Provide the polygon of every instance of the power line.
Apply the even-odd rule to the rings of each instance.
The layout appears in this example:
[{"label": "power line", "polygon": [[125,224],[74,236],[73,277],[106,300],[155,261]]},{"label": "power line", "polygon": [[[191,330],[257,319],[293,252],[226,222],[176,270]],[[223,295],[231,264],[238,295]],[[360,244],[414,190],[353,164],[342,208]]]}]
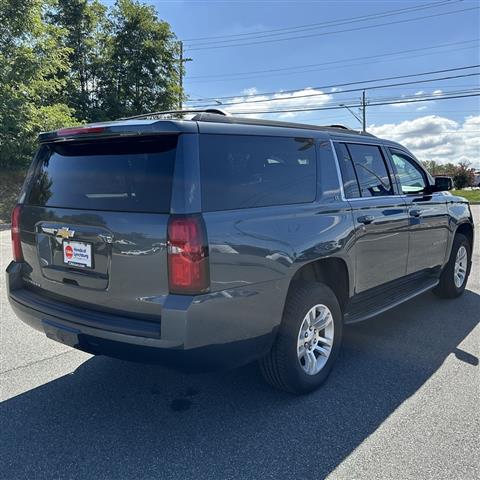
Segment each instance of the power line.
[{"label": "power line", "polygon": [[[444,90],[436,92],[423,92],[419,94],[412,93],[399,97],[399,95],[385,95],[373,97],[375,101],[389,101],[401,98],[408,100],[408,98],[428,98],[432,97],[437,98],[449,95],[477,92],[480,88],[480,83],[479,85],[475,85],[471,88],[467,88],[450,90]],[[273,109],[271,111],[276,108],[294,108],[299,103],[295,103],[295,100],[301,97],[288,97],[284,98],[278,98],[277,101],[283,105],[273,105],[270,107],[264,107],[261,101],[257,107],[258,108],[266,108]],[[244,107],[246,108],[250,106],[247,102],[239,102],[232,105],[214,105],[220,108],[225,107],[227,111],[230,111],[236,107],[239,108]],[[343,105],[347,105],[354,104],[358,101],[358,97],[349,96],[338,101]],[[207,105],[196,105],[189,108],[196,109],[208,108],[211,104]],[[339,103],[335,101],[334,105],[338,105]],[[315,105],[315,101],[310,104]],[[319,97],[319,101],[323,100]]]},{"label": "power line", "polygon": [[373,14],[315,23],[300,25],[292,27],[285,27],[281,28],[236,34],[201,37],[186,39],[182,39],[186,43],[191,43],[196,42],[207,43],[211,40],[215,43],[222,39],[229,41],[226,39],[234,39],[232,41],[239,41],[246,37],[248,38],[261,38],[276,35],[280,35],[290,33],[295,33],[295,31],[303,31],[342,24],[368,20],[374,18],[396,15],[409,12],[434,8],[448,4],[458,3],[463,0],[453,1],[446,1],[436,2],[414,7],[409,7],[400,9],[390,10]]},{"label": "power line", "polygon": [[[440,77],[431,79],[417,80],[409,82],[399,82],[391,84],[376,85],[369,87],[362,87],[331,92],[314,93],[294,96],[295,97],[277,97],[264,99],[260,99],[248,101],[243,101],[224,103],[220,104],[226,107],[231,105],[261,103],[276,102],[290,100],[295,100],[303,98],[308,98],[320,96],[324,96],[371,90],[389,88],[415,84],[420,84],[444,80],[471,77],[480,75],[480,73],[469,73],[471,74],[456,75],[452,76]],[[197,105],[192,108],[203,107],[213,105],[209,104],[207,105]],[[284,94],[282,92],[278,94]]]},{"label": "power line", "polygon": [[[459,90],[452,90],[444,92],[438,93],[425,93],[421,95],[412,95],[406,96],[406,95],[399,97],[398,95],[394,96],[389,95],[391,96],[374,97],[374,101],[378,102],[381,101],[388,101],[400,99],[406,99],[405,103],[408,103],[408,99],[436,98],[440,98],[445,96],[456,95],[467,93],[473,93],[480,92],[480,86],[474,88]],[[353,99],[354,103],[357,99]],[[345,100],[341,103],[344,104]]]},{"label": "power line", "polygon": [[[407,97],[392,96],[386,97],[377,97],[372,100],[368,101],[362,97],[362,103],[358,104],[358,99],[351,99],[343,101],[341,104],[336,104],[329,107],[307,107],[294,105],[289,108],[285,107],[281,109],[271,109],[264,111],[255,111],[229,112],[233,114],[251,114],[284,113],[305,111],[328,110],[336,110],[344,108],[349,111],[352,115],[356,116],[351,110],[351,108],[359,107],[362,113],[366,111],[366,107],[378,105],[406,105],[409,103],[416,103],[422,101],[433,101],[443,99],[458,98],[472,94],[480,94],[480,88],[466,90],[450,91],[440,95],[425,94],[421,96]],[[474,112],[480,112],[480,108]]]},{"label": "power line", "polygon": [[[475,114],[480,115],[480,107],[476,109],[462,110],[442,110],[435,109],[435,113],[430,113],[423,111],[427,114],[441,115],[445,115],[453,113],[460,114]],[[348,112],[337,112],[329,115],[323,115],[323,113],[321,117],[313,117],[312,120],[321,119],[330,119],[338,118],[343,115],[349,118]],[[390,111],[387,115],[397,115],[414,114],[418,114],[418,110],[403,109],[398,111]],[[381,114],[377,111],[372,111],[370,115],[378,115]]]},{"label": "power line", "polygon": [[[428,87],[431,89],[434,88],[441,89],[439,88],[455,87],[457,88],[460,87],[470,88],[477,87],[480,85],[477,81],[477,83],[472,83],[460,85],[456,84],[429,85]],[[406,86],[401,89],[405,90],[416,90],[420,87],[410,86]]]},{"label": "power line", "polygon": [[[480,105],[479,108],[473,109],[449,110],[439,109],[435,109],[435,115],[444,115],[453,113],[462,114],[469,114],[471,113],[476,114],[480,114]],[[408,109],[404,110],[403,108],[401,111],[391,111],[391,114],[397,114],[402,115],[406,113],[415,113],[419,110]],[[334,118],[333,116],[332,114],[332,118]],[[336,112],[335,115],[337,115]]]},{"label": "power line", "polygon": [[[404,94],[400,96],[400,94],[394,95],[384,95],[372,97],[375,101],[386,101],[395,100],[401,98],[407,99],[410,98],[420,98],[441,97],[447,95],[449,95],[475,92],[480,90],[480,85],[469,88],[447,90],[435,93],[433,92],[424,92],[421,94]],[[301,104],[293,102],[296,97],[283,99],[283,105],[276,105],[267,108],[283,108],[294,107]],[[358,97],[351,96],[347,98],[343,98],[337,102],[331,104],[337,105],[340,101],[342,105],[346,104],[355,103],[358,101]],[[263,104],[256,107],[259,108],[263,108]],[[238,105],[244,106],[246,104],[240,103]],[[315,103],[310,104],[314,107]],[[199,109],[203,107],[195,107]],[[309,103],[304,105],[310,105]]]},{"label": "power line", "polygon": [[193,48],[188,48],[187,52],[225,48],[246,46],[264,44],[282,41],[288,41],[307,38],[330,35],[335,34],[355,31],[359,31],[374,28],[385,26],[410,22],[420,20],[433,18],[448,15],[470,11],[479,9],[480,7],[477,6],[468,8],[435,14],[399,20],[371,25],[356,27],[352,28],[327,32],[304,35],[274,39],[232,44],[224,45],[214,45],[216,44],[201,46],[197,46]]},{"label": "power line", "polygon": [[235,78],[246,76],[256,76],[256,74],[283,72],[294,70],[301,70],[301,69],[332,65],[346,62],[370,59],[402,54],[442,48],[447,47],[477,42],[478,43],[480,38],[470,40],[448,43],[432,46],[414,49],[410,49],[386,53],[381,54],[358,57],[347,59],[311,64],[279,68],[275,69],[259,70],[247,72],[240,72],[225,74],[190,76],[188,80],[195,79],[207,79],[229,77],[237,77]]},{"label": "power line", "polygon": [[196,85],[198,84],[207,83],[210,85],[214,83],[221,83],[245,81],[257,79],[264,79],[270,77],[276,77],[280,76],[284,78],[287,76],[304,76],[313,73],[326,71],[330,72],[355,67],[363,67],[370,65],[377,65],[380,63],[390,63],[405,60],[409,61],[413,59],[427,57],[440,54],[445,55],[467,50],[475,49],[478,54],[480,51],[478,45],[471,45],[448,50],[443,50],[412,54],[405,54],[401,56],[386,56],[377,60],[368,61],[364,60],[359,62],[346,63],[328,67],[320,67],[304,70],[288,71],[281,74],[275,74],[257,75],[234,78],[202,80],[186,80],[187,83]]},{"label": "power line", "polygon": [[[230,112],[235,115],[269,114],[286,113],[295,113],[312,111],[331,110],[343,109],[346,105],[350,108],[356,108],[361,107],[361,104],[340,105],[327,107],[295,108],[279,110],[255,111],[244,111]],[[480,91],[479,93],[445,96],[435,96],[428,98],[423,98],[419,99],[415,98],[400,98],[395,101],[383,102],[374,102],[368,103],[369,108],[370,106],[392,105],[402,103],[416,103],[429,101],[446,100],[451,99],[473,97],[480,96]]]},{"label": "power line", "polygon": [[[480,67],[479,63],[474,65],[469,65],[462,67],[458,67],[446,69],[404,75],[385,77],[374,79],[326,85],[314,87],[308,87],[313,90],[319,90],[331,88],[336,88],[354,85],[373,83],[384,81],[401,79],[406,78],[410,78],[428,75],[432,75],[437,74],[463,70],[467,70]],[[270,95],[294,93],[302,91],[306,89],[306,87],[300,89],[284,90],[280,92],[267,92],[251,94],[241,95],[214,97],[208,97],[189,100],[189,102],[200,102],[235,99],[239,98],[253,98],[261,96],[266,96]],[[245,101],[236,103],[246,103]]]},{"label": "power line", "polygon": [[[453,113],[466,115],[464,117],[471,116],[480,115],[480,107],[474,110],[446,110],[442,108],[436,108],[434,112],[424,110],[420,111],[411,109],[402,109],[397,111],[391,110],[388,112],[388,116],[400,115],[405,117],[409,115],[422,116],[429,116],[433,115],[438,116],[445,116]],[[344,118],[347,125],[351,118],[349,113],[346,111],[336,111],[334,112],[319,112],[321,115],[310,116],[308,119],[309,122],[325,122],[331,120],[335,120],[335,123],[341,123],[343,122],[342,118]],[[376,118],[380,115],[385,115],[378,111],[379,110],[372,109],[369,114],[370,118],[374,117]]]}]

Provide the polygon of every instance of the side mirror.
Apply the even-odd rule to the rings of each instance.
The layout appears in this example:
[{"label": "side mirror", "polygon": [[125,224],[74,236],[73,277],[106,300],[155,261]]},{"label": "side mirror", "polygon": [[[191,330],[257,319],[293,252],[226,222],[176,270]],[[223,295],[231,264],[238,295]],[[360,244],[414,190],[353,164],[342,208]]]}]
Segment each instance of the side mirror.
[{"label": "side mirror", "polygon": [[453,187],[453,183],[451,178],[446,176],[444,177],[435,177],[435,183],[434,190],[438,192],[451,190]]}]

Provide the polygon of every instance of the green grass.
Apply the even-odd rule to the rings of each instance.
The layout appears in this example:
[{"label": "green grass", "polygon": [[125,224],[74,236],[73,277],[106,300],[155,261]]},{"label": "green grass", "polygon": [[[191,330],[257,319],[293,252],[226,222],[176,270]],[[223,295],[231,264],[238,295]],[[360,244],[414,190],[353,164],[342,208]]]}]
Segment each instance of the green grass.
[{"label": "green grass", "polygon": [[452,195],[458,195],[464,197],[470,201],[471,202],[479,202],[480,204],[480,189],[477,189],[473,190],[451,190]]},{"label": "green grass", "polygon": [[10,214],[17,200],[26,172],[23,170],[6,170],[0,169],[0,225],[4,223],[10,223]]}]

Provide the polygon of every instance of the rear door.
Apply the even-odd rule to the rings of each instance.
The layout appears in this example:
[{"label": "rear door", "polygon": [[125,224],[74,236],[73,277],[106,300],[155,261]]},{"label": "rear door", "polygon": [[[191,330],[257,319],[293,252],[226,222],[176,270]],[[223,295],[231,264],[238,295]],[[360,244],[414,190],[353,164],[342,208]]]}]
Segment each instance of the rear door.
[{"label": "rear door", "polygon": [[344,195],[352,207],[356,231],[355,252],[356,264],[355,273],[357,293],[373,288],[404,276],[406,272],[408,249],[408,235],[409,219],[405,201],[396,191],[394,182],[390,175],[386,155],[380,145],[346,142],[335,142],[335,148],[343,180]]},{"label": "rear door", "polygon": [[443,192],[428,192],[429,181],[426,172],[416,161],[413,157],[402,150],[393,148],[388,148],[392,161],[404,198],[407,203],[410,219],[409,254],[407,273],[412,273],[442,265],[445,259],[449,231],[448,224],[449,220],[446,200]]},{"label": "rear door", "polygon": [[42,145],[37,156],[34,174],[26,193],[22,210],[22,242],[25,260],[28,265],[24,279],[39,292],[56,297],[60,300],[98,309],[118,310],[139,314],[159,314],[162,297],[168,293],[166,250],[166,238],[172,191],[172,182],[178,139],[178,135],[159,135],[151,138],[109,139],[90,141],[71,141]]}]

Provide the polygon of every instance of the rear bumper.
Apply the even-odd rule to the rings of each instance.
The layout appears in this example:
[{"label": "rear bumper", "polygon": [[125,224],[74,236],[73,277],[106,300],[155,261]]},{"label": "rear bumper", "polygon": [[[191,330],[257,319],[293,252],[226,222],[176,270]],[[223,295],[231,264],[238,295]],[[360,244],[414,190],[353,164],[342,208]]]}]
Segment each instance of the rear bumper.
[{"label": "rear bumper", "polygon": [[240,366],[263,356],[271,347],[281,315],[275,316],[275,308],[278,309],[278,300],[274,308],[274,294],[278,295],[278,289],[271,285],[255,286],[197,296],[187,296],[169,295],[162,306],[161,320],[155,322],[130,318],[118,315],[85,309],[48,299],[31,290],[22,280],[22,265],[12,262],[7,269],[7,291],[11,306],[17,316],[25,323],[55,340],[88,353],[105,355],[128,360],[163,364],[186,371],[209,371]]}]

